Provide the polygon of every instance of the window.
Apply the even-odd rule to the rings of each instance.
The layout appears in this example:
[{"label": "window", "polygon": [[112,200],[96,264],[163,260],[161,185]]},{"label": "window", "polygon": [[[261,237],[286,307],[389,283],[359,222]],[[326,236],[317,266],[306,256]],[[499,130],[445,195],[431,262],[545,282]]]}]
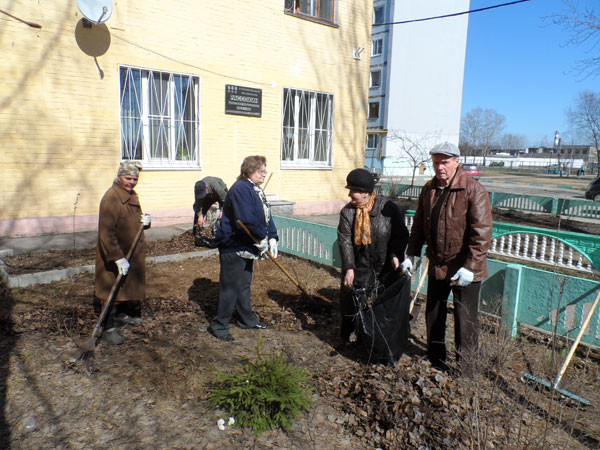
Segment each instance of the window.
[{"label": "window", "polygon": [[372,49],[371,56],[377,56],[382,54],[383,46],[383,38],[378,38],[380,39],[376,39],[372,40]]},{"label": "window", "polygon": [[379,117],[379,106],[380,106],[379,102],[369,102],[368,119],[378,119]]},{"label": "window", "polygon": [[283,168],[311,167],[330,168],[331,164],[333,125],[333,95],[313,91],[284,88],[283,95],[283,109],[282,132],[281,163]]},{"label": "window", "polygon": [[384,6],[379,6],[374,8],[373,17],[373,25],[380,24],[384,23],[385,19],[385,10]]},{"label": "window", "polygon": [[199,77],[194,76],[122,66],[120,66],[120,106],[121,152],[122,159],[143,160],[150,167],[198,167],[199,158]]},{"label": "window", "polygon": [[335,0],[285,0],[285,7],[286,11],[301,15],[309,16],[329,22],[334,22],[334,4]]},{"label": "window", "polygon": [[370,88],[377,88],[381,86],[381,71],[379,70],[375,70],[370,72]]},{"label": "window", "polygon": [[381,136],[382,135],[373,133],[367,133],[367,139],[365,153],[365,157],[368,158],[379,157]]}]

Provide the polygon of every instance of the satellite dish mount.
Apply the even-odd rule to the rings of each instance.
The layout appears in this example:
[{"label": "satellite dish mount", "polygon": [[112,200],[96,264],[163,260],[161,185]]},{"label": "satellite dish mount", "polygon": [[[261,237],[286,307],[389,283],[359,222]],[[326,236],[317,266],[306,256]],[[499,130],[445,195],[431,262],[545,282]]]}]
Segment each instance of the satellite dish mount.
[{"label": "satellite dish mount", "polygon": [[111,0],[76,0],[77,7],[83,16],[82,23],[85,28],[91,28],[92,24],[99,25],[107,21],[110,17],[113,9]]}]

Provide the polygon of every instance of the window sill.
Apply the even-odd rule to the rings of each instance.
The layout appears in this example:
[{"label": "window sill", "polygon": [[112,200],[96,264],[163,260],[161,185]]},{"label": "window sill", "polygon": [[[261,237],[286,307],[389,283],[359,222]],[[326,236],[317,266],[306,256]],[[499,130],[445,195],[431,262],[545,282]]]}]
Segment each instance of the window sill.
[{"label": "window sill", "polygon": [[197,163],[191,163],[187,164],[179,163],[174,163],[172,162],[168,163],[152,162],[142,161],[143,169],[145,171],[196,171],[201,170],[201,166]]},{"label": "window sill", "polygon": [[339,25],[333,22],[328,21],[326,20],[311,16],[299,13],[289,10],[284,10],[284,13],[287,15],[293,16],[298,18],[301,19],[317,23],[334,28],[339,28]]},{"label": "window sill", "polygon": [[305,163],[289,161],[280,161],[280,169],[283,170],[332,170],[332,166],[325,163],[321,164],[309,163]]}]

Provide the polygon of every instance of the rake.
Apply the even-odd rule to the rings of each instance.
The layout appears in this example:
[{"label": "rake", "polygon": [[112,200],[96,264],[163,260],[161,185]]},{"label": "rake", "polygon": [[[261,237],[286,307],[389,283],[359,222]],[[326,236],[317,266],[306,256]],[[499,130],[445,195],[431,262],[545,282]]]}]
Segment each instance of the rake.
[{"label": "rake", "polygon": [[[110,291],[95,327],[91,336],[77,345],[79,349],[79,354],[74,358],[78,360],[85,360],[93,358],[95,349],[97,344],[96,335],[102,330],[104,321],[106,317],[107,312],[110,307],[123,277],[122,273],[118,273]],[[144,228],[144,224],[140,224],[139,228],[132,244],[125,258],[129,261],[141,237]]]},{"label": "rake", "polygon": [[527,373],[523,373],[522,380],[525,379],[535,382],[545,387],[556,391],[566,397],[574,400],[584,405],[589,406],[591,402],[579,396],[558,387],[567,368],[585,331],[600,300],[600,290],[594,302],[581,326],[580,330],[564,361],[560,370],[553,384],[545,380],[539,378]]},{"label": "rake", "polygon": [[411,317],[410,321],[413,322],[417,318],[419,314],[421,309],[421,304],[415,304],[420,291],[424,284],[427,274],[429,263],[428,258],[427,260],[421,269],[421,275],[409,307],[409,313]]},{"label": "rake", "polygon": [[[266,254],[268,255],[270,260],[279,268],[305,296],[310,297],[310,296],[304,287],[281,265],[273,256],[269,250],[266,250]],[[257,238],[253,236],[249,229],[247,228],[245,224],[238,219],[237,223],[246,233],[252,240],[256,244],[260,244]]]}]

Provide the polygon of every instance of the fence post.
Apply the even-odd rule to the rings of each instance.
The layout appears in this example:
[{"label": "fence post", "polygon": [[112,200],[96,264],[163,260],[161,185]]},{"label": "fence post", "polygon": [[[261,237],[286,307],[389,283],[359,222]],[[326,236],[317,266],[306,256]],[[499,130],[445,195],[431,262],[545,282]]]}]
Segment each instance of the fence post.
[{"label": "fence post", "polygon": [[512,338],[516,337],[518,332],[518,323],[517,318],[520,296],[521,275],[523,266],[518,264],[508,264],[505,270],[505,274],[503,296],[501,318],[501,326],[506,335]]},{"label": "fence post", "polygon": [[560,214],[559,203],[559,199],[555,197],[552,198],[551,209],[551,215],[556,216],[557,216]]}]

